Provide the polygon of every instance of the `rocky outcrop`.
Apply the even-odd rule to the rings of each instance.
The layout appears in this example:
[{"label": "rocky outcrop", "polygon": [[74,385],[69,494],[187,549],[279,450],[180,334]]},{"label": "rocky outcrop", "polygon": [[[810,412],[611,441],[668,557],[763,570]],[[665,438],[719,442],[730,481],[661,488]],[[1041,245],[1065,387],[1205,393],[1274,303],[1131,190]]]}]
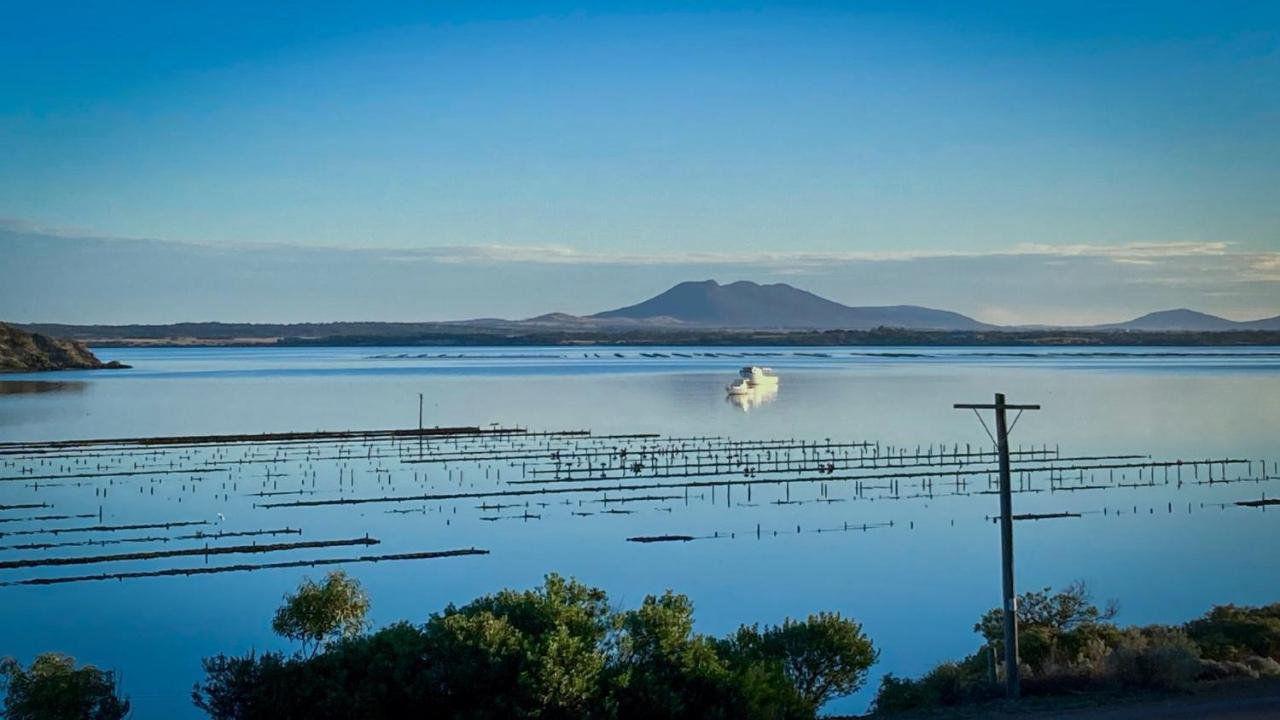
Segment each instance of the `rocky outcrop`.
[{"label": "rocky outcrop", "polygon": [[115,361],[104,363],[95,356],[84,343],[35,333],[30,333],[0,322],[0,372],[25,372],[76,369],[115,369],[129,367]]}]

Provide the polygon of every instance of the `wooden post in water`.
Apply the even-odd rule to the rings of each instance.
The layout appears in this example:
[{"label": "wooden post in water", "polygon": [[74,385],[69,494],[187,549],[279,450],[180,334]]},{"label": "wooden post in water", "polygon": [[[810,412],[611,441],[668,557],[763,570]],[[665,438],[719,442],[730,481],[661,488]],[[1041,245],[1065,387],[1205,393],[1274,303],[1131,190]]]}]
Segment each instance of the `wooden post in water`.
[{"label": "wooden post in water", "polygon": [[1014,578],[1013,551],[1013,527],[1010,454],[1008,440],[1009,428],[1006,412],[1010,409],[1018,410],[1020,415],[1023,410],[1040,410],[1040,405],[1007,405],[1004,393],[995,393],[995,404],[955,404],[954,409],[971,409],[977,414],[979,410],[995,410],[996,435],[993,439],[996,443],[999,456],[1002,572],[1002,612],[1004,629],[1005,670],[1006,694],[1009,699],[1016,699],[1020,693],[1019,667],[1018,663],[1017,602]]}]

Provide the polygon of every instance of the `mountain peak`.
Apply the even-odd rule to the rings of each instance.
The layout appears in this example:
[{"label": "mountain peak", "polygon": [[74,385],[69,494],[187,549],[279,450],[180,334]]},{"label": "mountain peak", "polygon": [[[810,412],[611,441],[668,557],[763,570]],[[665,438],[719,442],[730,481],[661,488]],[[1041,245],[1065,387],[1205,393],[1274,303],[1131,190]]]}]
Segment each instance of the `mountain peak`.
[{"label": "mountain peak", "polygon": [[1191,317],[1204,318],[1217,317],[1206,313],[1186,308],[1177,308],[1173,309],[1152,312],[1142,317]]}]

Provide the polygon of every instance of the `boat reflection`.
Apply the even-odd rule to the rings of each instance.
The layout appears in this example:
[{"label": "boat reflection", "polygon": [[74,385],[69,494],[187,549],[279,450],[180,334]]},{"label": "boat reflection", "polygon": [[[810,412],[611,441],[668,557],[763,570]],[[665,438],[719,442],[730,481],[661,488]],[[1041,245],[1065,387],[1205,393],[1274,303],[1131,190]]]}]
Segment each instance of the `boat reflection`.
[{"label": "boat reflection", "polygon": [[746,412],[771,402],[778,396],[778,386],[775,384],[753,387],[744,392],[727,394],[726,398],[727,402]]}]

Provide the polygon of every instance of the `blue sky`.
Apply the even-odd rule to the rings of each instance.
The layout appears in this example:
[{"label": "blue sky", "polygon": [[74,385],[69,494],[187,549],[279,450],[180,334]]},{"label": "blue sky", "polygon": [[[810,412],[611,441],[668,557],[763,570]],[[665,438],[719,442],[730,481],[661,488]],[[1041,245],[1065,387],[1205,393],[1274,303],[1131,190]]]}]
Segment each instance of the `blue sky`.
[{"label": "blue sky", "polygon": [[426,319],[591,311],[634,302],[683,279],[786,281],[852,304],[929,303],[999,322],[1093,322],[1184,304],[1240,318],[1280,314],[1280,9],[1273,3],[669,3],[86,3],[6,3],[0,20],[0,316],[17,321],[109,322],[199,320]]}]

